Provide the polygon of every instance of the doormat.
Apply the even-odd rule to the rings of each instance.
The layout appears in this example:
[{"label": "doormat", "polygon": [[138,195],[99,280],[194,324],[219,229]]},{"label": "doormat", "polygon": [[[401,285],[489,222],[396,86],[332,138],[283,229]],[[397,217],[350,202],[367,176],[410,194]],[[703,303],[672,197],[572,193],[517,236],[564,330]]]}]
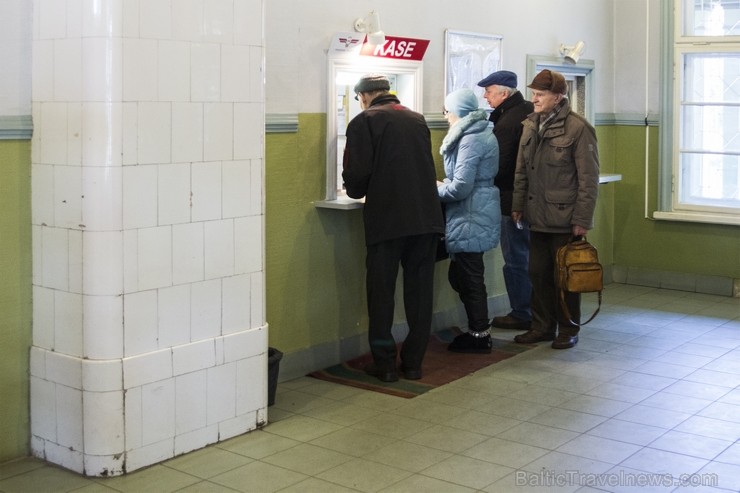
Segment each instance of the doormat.
[{"label": "doormat", "polygon": [[519,344],[510,341],[492,338],[493,345],[491,354],[478,354],[456,353],[447,350],[447,346],[455,337],[464,332],[456,327],[435,332],[431,336],[422,368],[423,376],[421,380],[408,380],[401,378],[396,382],[382,382],[375,377],[366,374],[364,370],[373,361],[370,353],[327,368],[309,373],[308,376],[322,380],[406,398],[411,398],[475,372],[490,365],[512,357],[538,346],[537,345]]}]

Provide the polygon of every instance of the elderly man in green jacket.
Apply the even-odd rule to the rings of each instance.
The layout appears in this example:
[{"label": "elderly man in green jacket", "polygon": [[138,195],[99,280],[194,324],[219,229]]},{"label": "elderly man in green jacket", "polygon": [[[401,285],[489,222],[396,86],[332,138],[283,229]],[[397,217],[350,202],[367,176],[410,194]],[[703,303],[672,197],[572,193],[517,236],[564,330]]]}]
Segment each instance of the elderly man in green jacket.
[{"label": "elderly man in green jacket", "polygon": [[580,294],[566,293],[566,304],[575,324],[571,323],[563,314],[558,301],[555,277],[555,259],[557,250],[573,238],[584,236],[592,228],[599,183],[599,161],[595,129],[584,118],[571,110],[567,96],[568,86],[562,74],[546,69],[536,75],[530,85],[535,110],[524,122],[515,176],[512,218],[516,222],[524,218],[530,223],[530,251],[529,272],[532,285],[532,323],[529,331],[515,337],[515,342],[524,343],[551,341],[554,349],[566,349],[577,345],[580,319]]}]

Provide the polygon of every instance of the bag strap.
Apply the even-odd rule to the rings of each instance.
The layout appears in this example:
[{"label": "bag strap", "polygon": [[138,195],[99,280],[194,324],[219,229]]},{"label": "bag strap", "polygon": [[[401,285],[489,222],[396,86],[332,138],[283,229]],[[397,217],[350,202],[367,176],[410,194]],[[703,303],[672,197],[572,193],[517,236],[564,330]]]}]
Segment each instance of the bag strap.
[{"label": "bag strap", "polygon": [[573,321],[565,300],[565,290],[559,288],[560,296],[560,300],[561,308],[565,317],[572,325],[580,327],[585,325],[592,321],[596,316],[599,313],[602,302],[602,291],[598,291],[598,305],[596,309],[589,319],[585,322],[579,324]]}]

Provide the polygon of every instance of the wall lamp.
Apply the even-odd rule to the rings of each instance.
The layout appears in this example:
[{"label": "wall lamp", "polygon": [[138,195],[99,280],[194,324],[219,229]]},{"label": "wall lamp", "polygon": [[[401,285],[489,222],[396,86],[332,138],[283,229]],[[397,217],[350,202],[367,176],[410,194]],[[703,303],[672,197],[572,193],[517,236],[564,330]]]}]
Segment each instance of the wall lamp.
[{"label": "wall lamp", "polygon": [[576,64],[581,56],[585,48],[585,43],[582,41],[578,41],[575,45],[571,46],[566,46],[565,44],[561,44],[559,50],[560,54],[564,57],[565,61],[571,63]]},{"label": "wall lamp", "polygon": [[380,26],[379,16],[376,11],[372,11],[364,18],[359,18],[354,21],[354,28],[356,32],[366,33],[368,43],[374,45],[382,45],[385,41],[385,35]]}]

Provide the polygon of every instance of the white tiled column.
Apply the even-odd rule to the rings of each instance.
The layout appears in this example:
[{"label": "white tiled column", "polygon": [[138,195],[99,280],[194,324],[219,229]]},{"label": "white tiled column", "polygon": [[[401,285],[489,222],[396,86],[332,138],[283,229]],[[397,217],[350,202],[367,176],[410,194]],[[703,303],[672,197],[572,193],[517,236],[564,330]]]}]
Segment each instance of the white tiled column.
[{"label": "white tiled column", "polygon": [[267,382],[267,326],[264,313],[263,232],[264,110],[262,0],[34,0],[32,185],[34,333],[31,354],[31,442],[34,455],[87,475],[119,475],[257,428],[266,422]]}]

